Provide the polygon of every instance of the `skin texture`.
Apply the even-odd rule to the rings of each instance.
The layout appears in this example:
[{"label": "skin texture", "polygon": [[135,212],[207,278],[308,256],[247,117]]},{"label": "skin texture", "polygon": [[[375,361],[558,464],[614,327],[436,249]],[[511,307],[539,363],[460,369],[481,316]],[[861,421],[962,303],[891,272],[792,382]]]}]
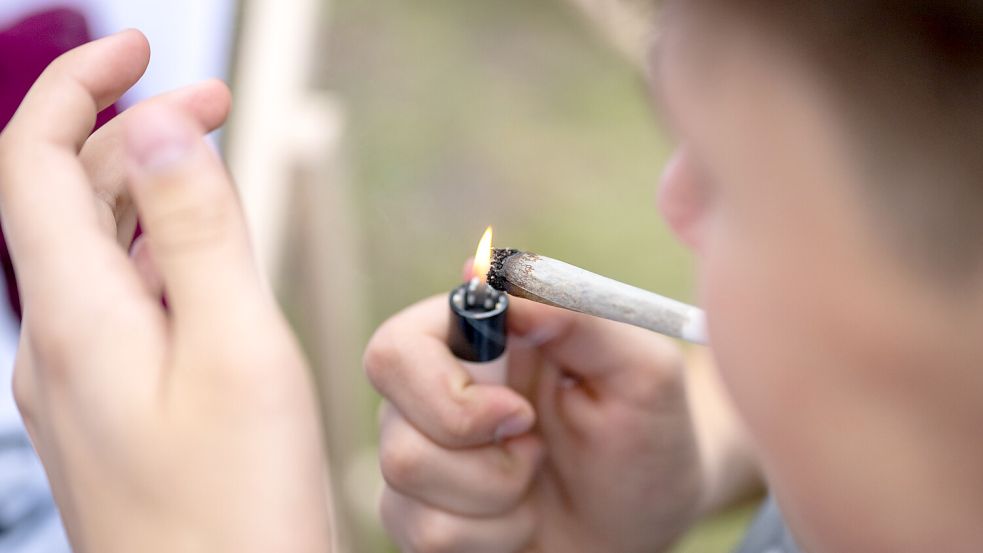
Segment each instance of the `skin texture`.
[{"label": "skin texture", "polygon": [[[98,110],[114,101],[141,76],[150,58],[146,39],[136,31],[127,31],[80,47],[59,58],[41,76],[0,138],[0,210],[23,294],[24,318],[13,389],[33,442],[42,459],[75,552],[188,551],[329,551],[329,515],[317,410],[303,357],[257,271],[234,190],[221,164],[201,136],[223,122],[229,106],[228,90],[219,82],[204,83],[140,104],[87,138]],[[140,213],[146,240],[129,258],[126,252],[136,213]]]},{"label": "skin texture", "polygon": [[701,490],[699,455],[686,399],[682,355],[672,342],[635,328],[516,299],[510,308],[510,388],[474,384],[446,346],[449,315],[444,295],[415,305],[383,325],[368,346],[365,361],[370,379],[387,399],[382,419],[381,467],[387,483],[381,507],[384,524],[404,552],[591,551],[649,552],[670,543],[698,512]]},{"label": "skin texture", "polygon": [[[707,312],[712,345],[724,381],[755,442],[770,485],[803,548],[810,551],[970,551],[983,542],[978,518],[983,509],[983,441],[979,440],[983,375],[980,371],[981,279],[976,274],[956,288],[922,271],[920,264],[897,255],[868,205],[870,171],[857,165],[849,121],[836,112],[823,84],[804,65],[769,40],[724,25],[708,28],[684,18],[672,21],[657,57],[657,88],[683,145],[660,194],[662,211],[680,236],[693,247],[699,262],[700,295]],[[921,165],[918,175],[933,170]]]},{"label": "skin texture", "polygon": [[[756,460],[705,348],[692,348],[686,358],[672,341],[632,327],[512,298],[509,316],[509,388],[475,385],[446,347],[449,316],[445,296],[436,296],[393,317],[376,332],[367,349],[364,362],[370,378],[388,400],[382,405],[380,463],[386,486],[380,505],[383,523],[403,551],[652,551],[667,547],[694,519],[759,489],[760,482]],[[465,262],[461,278],[469,278],[472,262]]]}]

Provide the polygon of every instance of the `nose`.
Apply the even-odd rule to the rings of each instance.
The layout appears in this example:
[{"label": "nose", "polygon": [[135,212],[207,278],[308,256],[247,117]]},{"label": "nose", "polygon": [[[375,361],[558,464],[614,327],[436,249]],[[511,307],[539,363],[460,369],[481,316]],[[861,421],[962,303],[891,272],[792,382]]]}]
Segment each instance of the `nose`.
[{"label": "nose", "polygon": [[679,240],[698,252],[703,236],[707,207],[706,191],[692,160],[685,147],[679,147],[672,155],[663,172],[657,194],[657,203],[659,210],[673,232]]}]

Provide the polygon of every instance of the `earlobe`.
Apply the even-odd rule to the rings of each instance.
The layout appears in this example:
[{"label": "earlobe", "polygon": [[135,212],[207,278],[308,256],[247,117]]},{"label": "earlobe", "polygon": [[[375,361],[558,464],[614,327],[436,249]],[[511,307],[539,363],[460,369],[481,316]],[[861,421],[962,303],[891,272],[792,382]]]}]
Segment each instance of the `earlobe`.
[{"label": "earlobe", "polygon": [[659,210],[665,220],[679,240],[694,250],[699,250],[706,211],[706,199],[704,191],[686,148],[680,146],[672,155],[663,172],[657,194],[657,202]]}]

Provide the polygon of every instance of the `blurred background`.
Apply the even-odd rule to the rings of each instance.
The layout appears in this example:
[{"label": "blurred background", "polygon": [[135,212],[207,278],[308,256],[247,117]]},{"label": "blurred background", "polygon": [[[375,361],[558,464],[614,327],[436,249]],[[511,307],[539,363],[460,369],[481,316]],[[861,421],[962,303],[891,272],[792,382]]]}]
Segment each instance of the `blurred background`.
[{"label": "blurred background", "polygon": [[[228,127],[216,138],[240,187],[261,259],[314,364],[323,398],[342,551],[383,552],[391,550],[377,523],[376,500],[381,487],[375,451],[377,398],[361,372],[360,354],[373,329],[391,314],[427,296],[446,293],[460,281],[461,268],[487,224],[496,226],[496,245],[537,251],[670,296],[692,301],[690,258],[671,237],[654,210],[654,190],[671,146],[649,101],[645,80],[645,44],[654,30],[655,13],[648,0],[500,0],[481,2],[453,0],[176,0],[167,4],[113,0],[67,0],[5,3],[0,18],[13,19],[20,4],[70,5],[88,14],[94,37],[131,25],[149,35],[155,56],[145,81],[123,104],[212,75],[229,80],[236,102]],[[676,552],[730,551],[752,513],[749,505],[721,515],[696,527],[676,548]]]}]

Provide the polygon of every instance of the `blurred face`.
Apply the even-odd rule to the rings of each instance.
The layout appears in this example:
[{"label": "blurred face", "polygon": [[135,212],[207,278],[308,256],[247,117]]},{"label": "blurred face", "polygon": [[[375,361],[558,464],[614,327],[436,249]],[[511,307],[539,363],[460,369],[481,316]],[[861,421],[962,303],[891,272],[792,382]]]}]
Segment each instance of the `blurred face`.
[{"label": "blurred face", "polygon": [[877,550],[909,523],[916,527],[951,517],[952,500],[969,492],[937,480],[939,462],[951,467],[965,457],[954,453],[948,440],[957,430],[978,436],[966,424],[981,422],[956,406],[980,401],[939,380],[940,362],[980,361],[958,337],[967,335],[961,309],[926,291],[924,284],[883,242],[866,201],[847,128],[813,74],[774,41],[735,29],[697,29],[673,20],[656,53],[655,85],[680,145],[665,174],[658,195],[660,209],[676,233],[697,254],[701,302],[707,311],[712,345],[726,383],[759,448],[768,480],[803,547],[818,550]]}]

